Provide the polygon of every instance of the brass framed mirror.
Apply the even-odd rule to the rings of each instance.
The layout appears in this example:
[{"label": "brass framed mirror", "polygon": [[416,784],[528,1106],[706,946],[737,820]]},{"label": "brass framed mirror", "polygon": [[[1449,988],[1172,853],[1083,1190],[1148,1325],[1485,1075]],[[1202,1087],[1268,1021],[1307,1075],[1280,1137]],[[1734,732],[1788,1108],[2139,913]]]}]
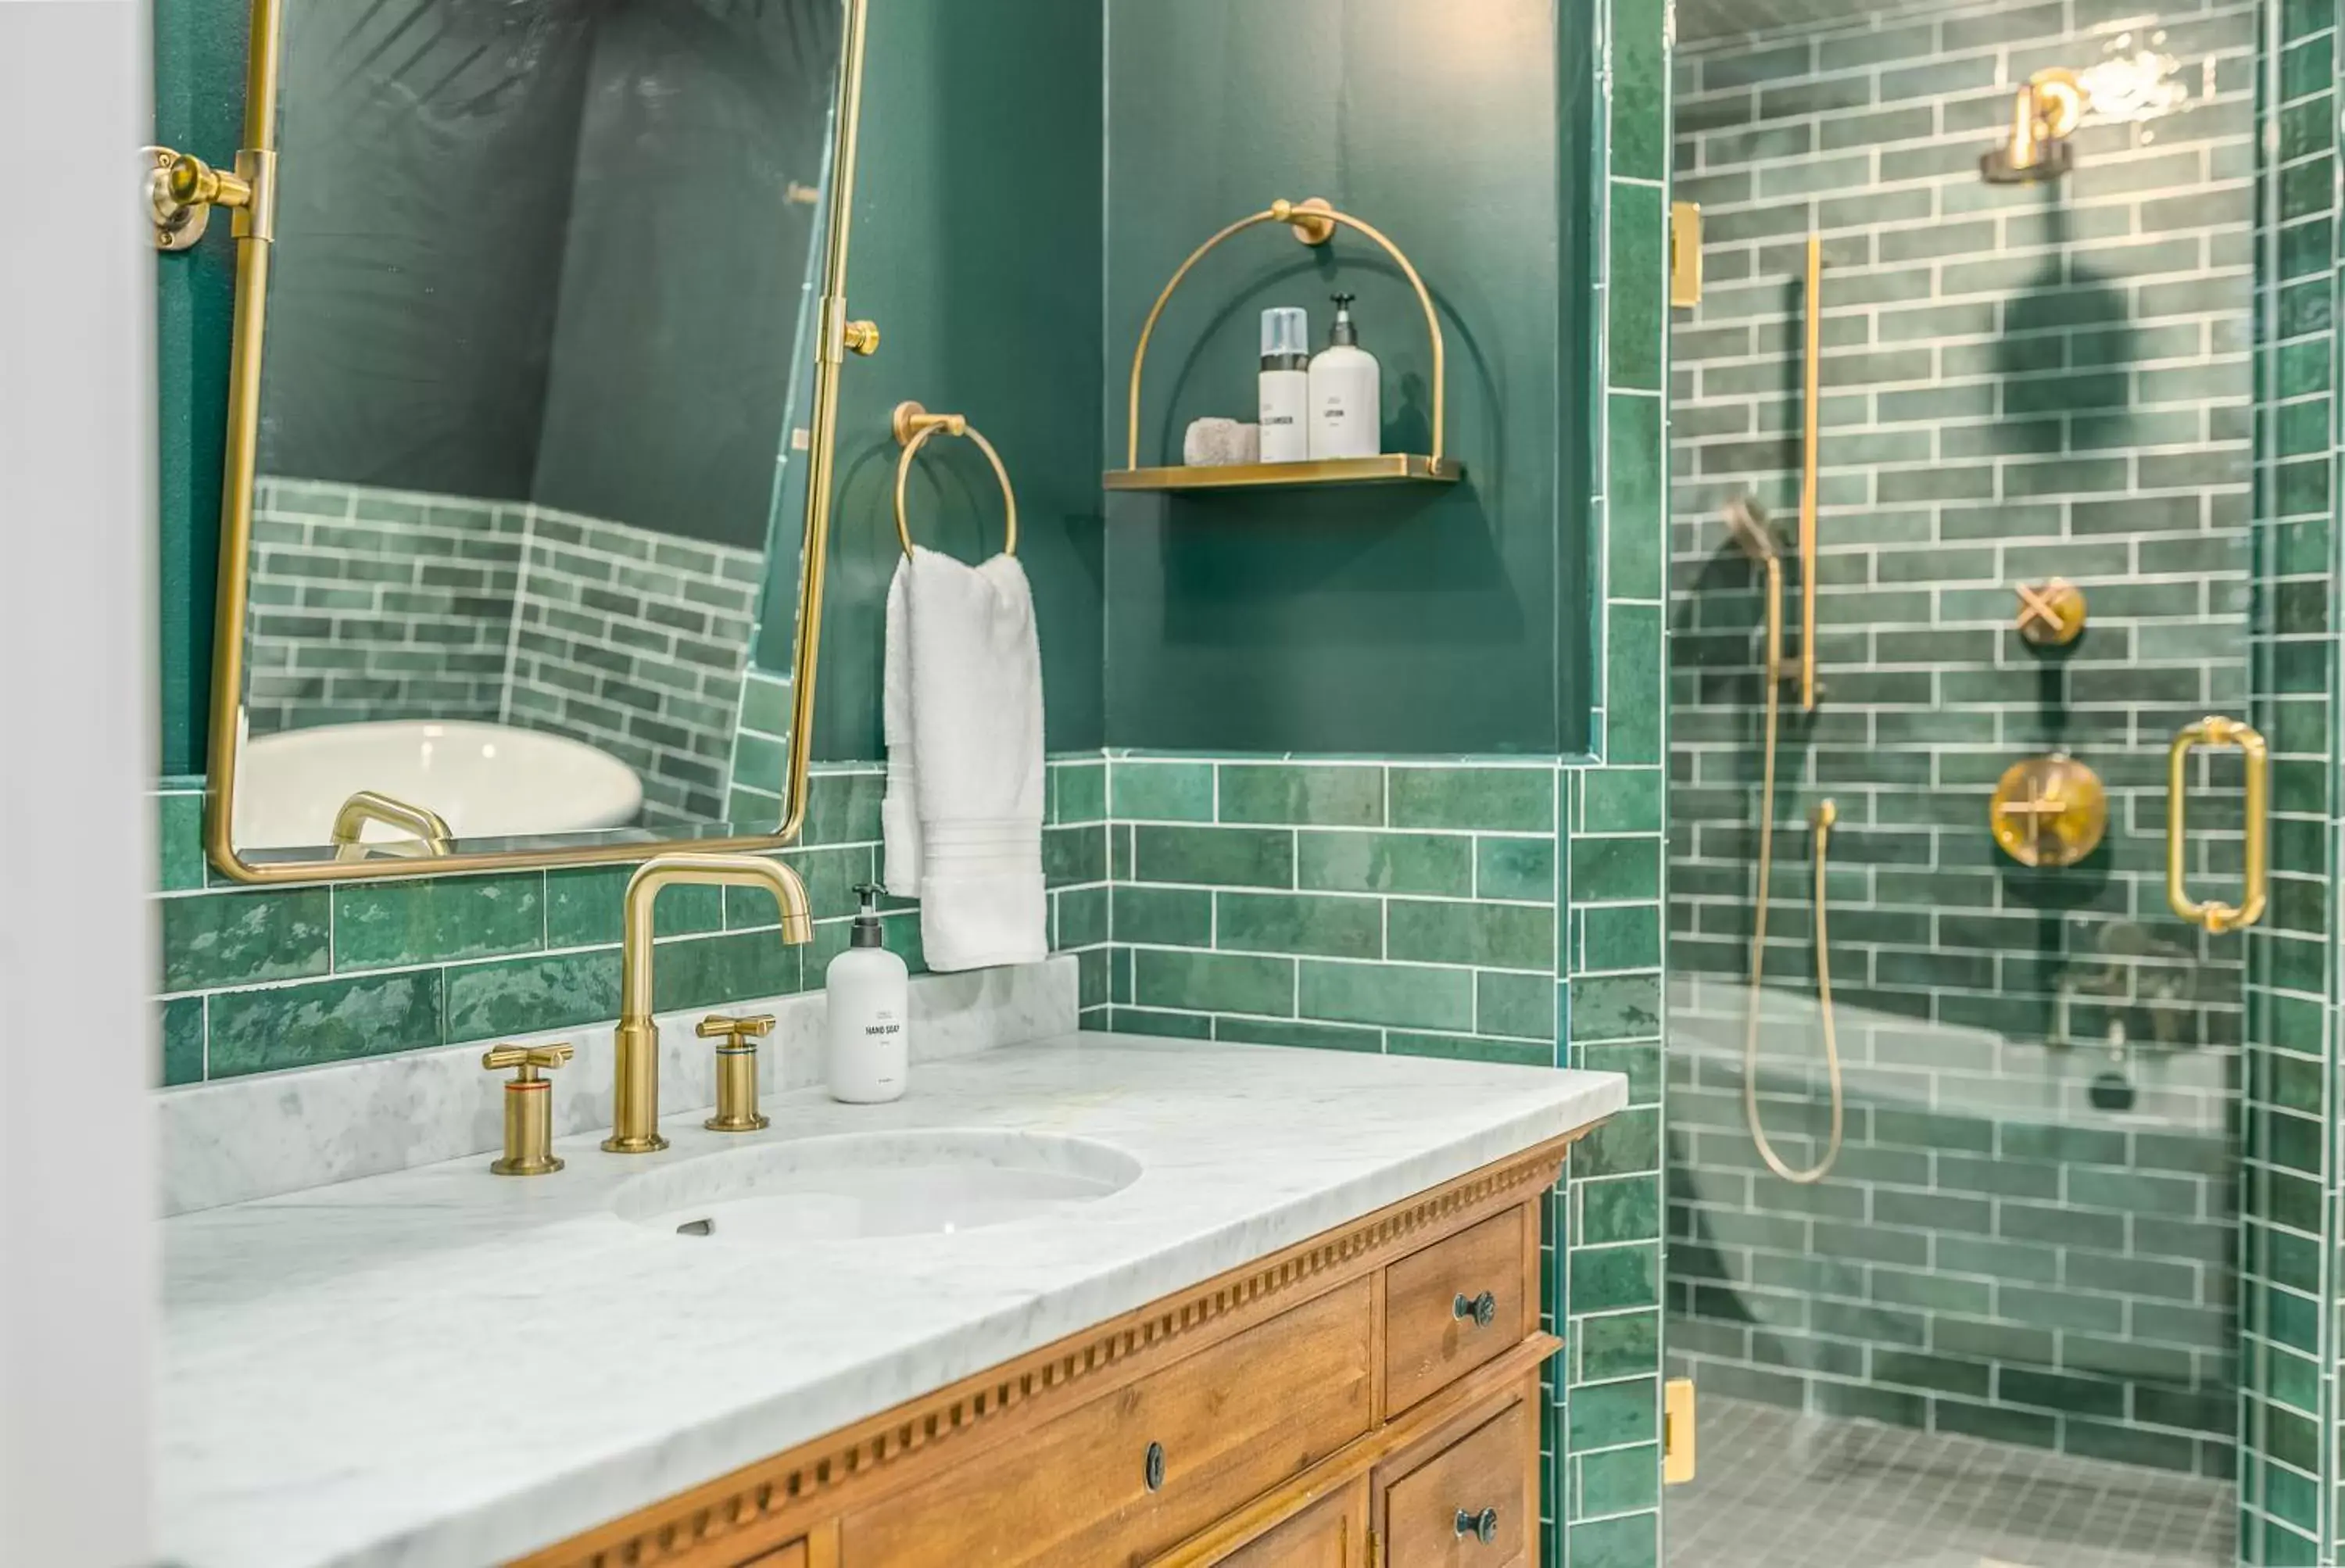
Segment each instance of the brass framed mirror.
[{"label": "brass framed mirror", "polygon": [[196,244],[209,206],[228,209],[238,256],[204,840],[214,866],[241,883],[404,876],[643,859],[666,846],[755,852],[793,843],[805,816],[840,373],[847,353],[874,351],[878,329],[847,320],[845,295],[868,0],[406,0],[353,10],[316,0],[253,0],[244,143],[230,170],[160,150],[150,187],[159,249]]}]

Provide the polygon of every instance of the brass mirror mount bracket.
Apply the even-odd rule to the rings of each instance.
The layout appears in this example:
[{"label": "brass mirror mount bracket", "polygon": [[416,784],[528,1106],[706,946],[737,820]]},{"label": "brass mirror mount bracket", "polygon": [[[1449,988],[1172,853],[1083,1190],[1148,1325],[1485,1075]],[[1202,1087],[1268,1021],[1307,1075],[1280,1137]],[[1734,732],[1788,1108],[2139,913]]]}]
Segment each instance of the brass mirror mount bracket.
[{"label": "brass mirror mount bracket", "polygon": [[2020,606],[2014,626],[2022,639],[2037,647],[2061,647],[2075,643],[2086,627],[2087,607],[2084,592],[2062,578],[2055,577],[2040,585],[2019,584],[2015,589]]},{"label": "brass mirror mount bracket", "polygon": [[2094,852],[2104,838],[2107,824],[2106,789],[2093,769],[2060,751],[2018,762],[2005,772],[1993,793],[1989,813],[1991,832],[1997,845],[2013,860],[2030,868],[2047,869],[2071,866]]},{"label": "brass mirror mount bracket", "polygon": [[275,158],[273,151],[248,148],[237,153],[233,171],[218,169],[196,156],[161,146],[142,148],[145,164],[144,191],[157,249],[167,251],[190,250],[206,234],[213,208],[231,210],[236,237],[274,239]]}]

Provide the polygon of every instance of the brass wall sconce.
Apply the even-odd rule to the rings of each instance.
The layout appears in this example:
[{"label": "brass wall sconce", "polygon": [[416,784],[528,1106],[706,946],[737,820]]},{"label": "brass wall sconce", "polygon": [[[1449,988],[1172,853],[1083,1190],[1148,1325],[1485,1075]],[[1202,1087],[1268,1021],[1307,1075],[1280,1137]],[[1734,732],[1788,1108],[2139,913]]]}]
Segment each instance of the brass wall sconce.
[{"label": "brass wall sconce", "polygon": [[2081,589],[2056,576],[2039,586],[2023,584],[2016,586],[2020,607],[2014,626],[2022,639],[2037,647],[2060,647],[2073,643],[2084,633],[2087,616],[2086,600]]},{"label": "brass wall sconce", "polygon": [[2037,869],[2067,867],[2087,857],[2101,843],[2107,827],[2107,799],[2102,781],[2091,768],[2060,751],[2016,763],[2000,778],[1990,802],[1990,829],[1995,842],[2010,858],[2023,865]]},{"label": "brass wall sconce", "polygon": [[2015,90],[2009,138],[1981,157],[1981,173],[1990,183],[2009,184],[2056,178],[2067,173],[2073,163],[2073,150],[2066,138],[2079,127],[2091,97],[2077,72],[2063,67],[2051,67],[2036,72],[2025,85]]},{"label": "brass wall sconce", "polygon": [[199,158],[159,146],[142,149],[147,161],[145,193],[156,248],[168,252],[190,249],[205,236],[213,208],[227,208],[234,214],[233,233],[239,238],[274,239],[275,153],[249,148],[238,152],[234,172],[218,170]]}]

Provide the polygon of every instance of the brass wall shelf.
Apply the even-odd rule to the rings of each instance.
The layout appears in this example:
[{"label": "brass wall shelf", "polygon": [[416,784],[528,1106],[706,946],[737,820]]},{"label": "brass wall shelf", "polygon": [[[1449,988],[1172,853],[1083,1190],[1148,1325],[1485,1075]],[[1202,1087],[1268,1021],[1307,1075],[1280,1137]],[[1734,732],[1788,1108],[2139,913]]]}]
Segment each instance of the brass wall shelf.
[{"label": "brass wall shelf", "polygon": [[1205,491],[1305,485],[1382,484],[1409,483],[1455,483],[1464,478],[1463,465],[1453,460],[1416,454],[1385,454],[1376,457],[1320,460],[1293,463],[1173,466],[1111,470],[1102,478],[1110,491]]},{"label": "brass wall shelf", "polygon": [[[1109,491],[1204,491],[1288,486],[1424,483],[1454,484],[1465,478],[1464,465],[1446,454],[1446,342],[1434,300],[1414,265],[1397,246],[1375,227],[1315,198],[1298,203],[1283,199],[1223,228],[1190,253],[1161,291],[1146,319],[1135,349],[1129,383],[1126,467],[1105,472],[1102,482]],[[1432,357],[1430,453],[1422,454],[1386,454],[1367,458],[1234,465],[1143,467],[1138,463],[1143,371],[1152,336],[1168,301],[1201,260],[1234,235],[1263,224],[1284,224],[1298,241],[1314,247],[1328,243],[1339,228],[1352,229],[1383,249],[1414,289],[1425,318]]]}]

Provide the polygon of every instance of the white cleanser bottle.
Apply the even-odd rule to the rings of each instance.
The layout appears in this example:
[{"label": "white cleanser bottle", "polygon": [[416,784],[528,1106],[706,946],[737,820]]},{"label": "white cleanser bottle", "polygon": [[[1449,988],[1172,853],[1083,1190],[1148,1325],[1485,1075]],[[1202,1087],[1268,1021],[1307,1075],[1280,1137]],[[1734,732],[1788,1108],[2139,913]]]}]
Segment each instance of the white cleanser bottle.
[{"label": "white cleanser bottle", "polygon": [[1260,459],[1264,463],[1303,462],[1312,455],[1308,426],[1310,385],[1307,313],[1300,308],[1284,307],[1265,310],[1262,317],[1262,351],[1259,387]]},{"label": "white cleanser bottle", "polygon": [[1378,456],[1381,447],[1380,364],[1375,357],[1358,346],[1357,330],[1350,311],[1355,296],[1338,293],[1332,298],[1337,309],[1327,348],[1311,361],[1308,372],[1310,413],[1309,456],[1315,460]]},{"label": "white cleanser bottle", "polygon": [[857,887],[862,908],[852,927],[849,946],[832,960],[826,972],[827,1080],[833,1099],[852,1104],[879,1104],[902,1097],[908,1084],[909,1031],[909,974],[904,961],[886,949],[875,903],[880,889],[868,884]]}]

